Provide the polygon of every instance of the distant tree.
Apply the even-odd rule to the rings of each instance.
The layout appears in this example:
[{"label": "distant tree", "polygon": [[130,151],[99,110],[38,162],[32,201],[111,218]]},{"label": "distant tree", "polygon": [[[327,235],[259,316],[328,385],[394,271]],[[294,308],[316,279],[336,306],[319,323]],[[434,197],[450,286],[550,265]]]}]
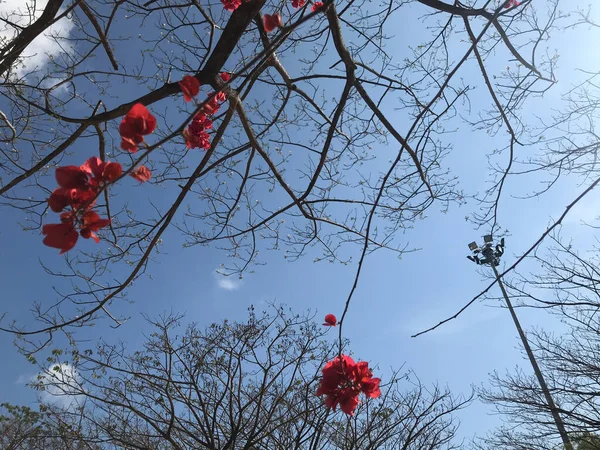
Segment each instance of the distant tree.
[{"label": "distant tree", "polygon": [[[194,324],[181,331],[178,316],[168,316],[155,323],[156,330],[138,351],[130,352],[122,345],[99,344],[97,348],[76,352],[68,362],[78,374],[66,386],[64,378],[54,383],[48,375],[36,388],[53,387],[53,391],[78,398],[78,407],[65,409],[55,404],[46,409],[65,422],[79,421],[93,437],[93,441],[125,449],[258,449],[262,450],[357,449],[401,449],[411,450],[459,448],[453,441],[457,426],[452,414],[466,405],[467,400],[455,398],[448,391],[433,387],[427,390],[411,372],[401,375],[396,371],[385,379],[379,399],[364,399],[352,417],[323,407],[323,399],[316,396],[322,365],[340,349],[323,340],[324,328],[306,316],[288,315],[280,308],[273,314],[255,315],[252,311],[248,322],[214,324],[202,331]],[[56,351],[54,364],[64,366],[66,355]]]},{"label": "distant tree", "polygon": [[82,431],[80,421],[67,423],[64,419],[70,419],[74,416],[68,417],[56,410],[50,414],[48,409],[42,404],[38,412],[26,406],[17,406],[4,403],[0,406],[0,449],[5,450],[102,450],[97,442],[93,442],[92,436]]},{"label": "distant tree", "polygon": [[39,414],[27,407],[20,407],[4,403],[0,406],[2,409],[0,415],[0,448],[7,450],[16,450],[24,447],[26,441],[36,439],[36,436],[40,433]]},{"label": "distant tree", "polygon": [[586,433],[586,434],[573,438],[577,445],[577,450],[600,450],[600,437],[597,435]]},{"label": "distant tree", "polygon": [[[532,258],[544,268],[536,275],[522,275],[510,282],[512,293],[523,305],[548,310],[556,314],[568,329],[563,335],[539,329],[530,330],[528,336],[562,419],[574,440],[578,439],[580,449],[595,448],[599,442],[596,436],[600,434],[600,331],[600,270],[598,249],[593,249],[584,256],[557,236],[553,239],[554,245],[548,254],[539,252]],[[493,374],[491,381],[493,387],[480,390],[481,397],[505,414],[506,426],[486,439],[491,448],[554,450],[558,448],[556,430],[547,404],[533,375],[518,368],[502,374]]]}]

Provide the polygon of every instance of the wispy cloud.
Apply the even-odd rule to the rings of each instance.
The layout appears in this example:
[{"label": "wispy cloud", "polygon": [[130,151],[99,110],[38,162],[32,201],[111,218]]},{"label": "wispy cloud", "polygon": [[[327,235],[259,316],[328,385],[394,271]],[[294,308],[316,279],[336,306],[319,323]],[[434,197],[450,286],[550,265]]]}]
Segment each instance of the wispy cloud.
[{"label": "wispy cloud", "polygon": [[19,385],[23,385],[27,383],[32,379],[30,375],[26,375],[23,374],[19,375],[15,382],[15,384]]},{"label": "wispy cloud", "polygon": [[230,291],[237,290],[241,286],[241,282],[237,280],[226,278],[221,278],[219,279],[218,280],[218,286],[223,289],[226,290]]},{"label": "wispy cloud", "polygon": [[218,287],[225,290],[230,291],[238,290],[242,286],[242,282],[239,278],[235,278],[234,279],[235,275],[226,276],[218,269],[214,271],[214,276]]},{"label": "wispy cloud", "polygon": [[[450,336],[457,336],[472,332],[473,328],[482,326],[499,318],[505,313],[502,308],[493,308],[478,304],[474,308],[468,310],[458,318],[447,323],[438,328],[427,335],[432,339],[444,339]],[[408,335],[419,333],[455,313],[455,310],[450,310],[446,308],[439,307],[437,308],[432,308],[405,321],[400,328],[402,332]]]}]

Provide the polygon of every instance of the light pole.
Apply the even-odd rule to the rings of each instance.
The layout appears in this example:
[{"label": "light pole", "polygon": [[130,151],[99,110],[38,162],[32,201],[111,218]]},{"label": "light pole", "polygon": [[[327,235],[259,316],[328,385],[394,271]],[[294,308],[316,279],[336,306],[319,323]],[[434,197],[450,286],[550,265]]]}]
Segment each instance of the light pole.
[{"label": "light pole", "polygon": [[527,340],[526,336],[521,326],[515,311],[496,267],[499,265],[500,259],[504,252],[504,237],[495,247],[493,244],[493,237],[487,234],[484,238],[484,245],[480,248],[476,242],[469,243],[469,249],[474,253],[466,257],[479,265],[489,265],[492,269],[499,285],[507,306],[533,369],[552,415],[561,438],[564,445],[565,450],[574,450],[561,418],[546,384],[545,380]]}]

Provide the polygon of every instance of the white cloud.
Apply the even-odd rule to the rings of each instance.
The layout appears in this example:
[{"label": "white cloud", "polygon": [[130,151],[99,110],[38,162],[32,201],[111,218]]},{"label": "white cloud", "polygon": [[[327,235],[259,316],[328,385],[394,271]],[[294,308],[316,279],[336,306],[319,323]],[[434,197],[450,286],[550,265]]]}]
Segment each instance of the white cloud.
[{"label": "white cloud", "polygon": [[222,289],[229,291],[233,291],[238,289],[242,286],[242,281],[238,278],[234,278],[234,275],[227,276],[222,274],[217,268],[214,273],[215,278],[217,282],[217,286]]},{"label": "white cloud", "polygon": [[240,281],[228,278],[219,278],[217,281],[219,287],[225,290],[231,291],[236,290],[241,286],[241,282]]},{"label": "white cloud", "polygon": [[80,393],[82,389],[81,384],[81,380],[75,368],[66,364],[54,364],[33,377],[32,384],[36,385],[39,389],[39,399],[41,403],[51,404],[65,408],[75,407],[81,398]]},{"label": "white cloud", "polygon": [[[21,76],[33,70],[40,69],[44,66],[53,58],[61,54],[72,50],[72,44],[59,38],[68,37],[74,26],[73,21],[65,17],[54,24],[41,35],[36,38],[22,53],[23,61],[19,63],[15,71],[17,76]],[[48,0],[0,0],[0,16],[17,25],[23,27],[29,26],[39,18],[43,12]],[[18,30],[4,22],[0,22],[0,43],[10,42],[18,34]]]}]

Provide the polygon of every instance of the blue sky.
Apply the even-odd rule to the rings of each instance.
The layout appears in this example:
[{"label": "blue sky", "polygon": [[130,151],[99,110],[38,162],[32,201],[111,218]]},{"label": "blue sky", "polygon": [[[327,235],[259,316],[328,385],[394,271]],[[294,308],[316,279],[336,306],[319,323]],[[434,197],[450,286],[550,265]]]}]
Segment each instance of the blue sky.
[{"label": "blue sky", "polygon": [[[425,382],[447,385],[457,394],[470,392],[471,386],[485,383],[490,372],[523,364],[514,327],[507,312],[489,301],[476,303],[456,320],[429,334],[413,339],[411,335],[449,316],[487,285],[489,278],[466,259],[468,242],[481,239],[486,230],[476,230],[465,218],[478,208],[477,202],[469,201],[467,205],[453,207],[445,214],[436,205],[401,238],[420,251],[406,254],[400,260],[391,252],[379,251],[369,256],[344,325],[344,335],[352,341],[352,350],[357,357],[379,366],[382,374],[406,364]],[[111,329],[106,319],[84,333],[87,338],[123,339],[133,348],[141,343],[146,326],[141,314],[153,317],[167,310],[186,313],[189,320],[205,324],[226,319],[244,319],[248,305],[254,304],[258,309],[273,301],[286,304],[297,311],[309,309],[318,312],[318,317],[327,313],[341,314],[356,268],[354,264],[346,266],[324,262],[313,264],[313,253],[292,264],[283,258],[283,251],[266,252],[263,256],[264,265],[242,279],[220,277],[215,270],[228,259],[222,251],[211,247],[184,249],[178,231],[172,228],[163,238],[162,252],[150,266],[151,279],[143,277],[127,292],[132,303],[119,302],[113,309],[130,320],[119,329]],[[3,207],[0,228],[0,249],[3,310],[22,323],[30,322],[29,306],[35,301],[48,301],[55,297],[51,290],[57,281],[47,276],[38,262],[60,268],[61,260],[55,251],[41,246],[41,236],[20,229],[25,217],[15,210]],[[583,188],[575,178],[564,180],[546,195],[528,200],[520,200],[510,197],[537,189],[539,179],[510,178],[500,210],[500,221],[511,233],[507,238],[505,265],[523,253]],[[547,114],[550,108],[560,108],[559,93],[567,90],[581,74],[574,73],[573,68],[596,69],[598,33],[594,30],[580,29],[556,36],[551,45],[561,55],[557,89],[526,107],[522,114]],[[444,164],[460,179],[461,186],[467,193],[482,192],[488,179],[486,156],[502,141],[503,136],[493,138],[462,123],[460,131],[449,137],[455,148]],[[0,402],[23,403],[35,398],[22,382],[37,371],[12,349],[12,336],[0,335],[5,370],[0,373],[0,383],[7,387],[0,395]],[[593,193],[568,217],[562,233],[574,237],[582,249],[593,243],[593,232],[578,222],[594,218],[598,198]],[[467,437],[491,429],[499,419],[488,415],[490,408],[476,402],[461,414],[461,435]],[[168,201],[171,191],[131,184],[118,193],[128,201],[148,206],[143,200],[150,195],[158,195],[161,201]],[[523,326],[558,327],[553,318],[539,311],[520,310]],[[399,31],[397,42],[404,42],[420,30],[416,19],[413,27]],[[484,86],[476,71],[462,72],[466,83]],[[127,89],[116,86],[114,94],[119,101],[132,99]],[[407,8],[417,19],[423,10],[413,6]],[[123,57],[136,50],[135,44],[121,50]],[[128,27],[122,17],[117,26]],[[393,155],[396,149],[381,149]]]}]

